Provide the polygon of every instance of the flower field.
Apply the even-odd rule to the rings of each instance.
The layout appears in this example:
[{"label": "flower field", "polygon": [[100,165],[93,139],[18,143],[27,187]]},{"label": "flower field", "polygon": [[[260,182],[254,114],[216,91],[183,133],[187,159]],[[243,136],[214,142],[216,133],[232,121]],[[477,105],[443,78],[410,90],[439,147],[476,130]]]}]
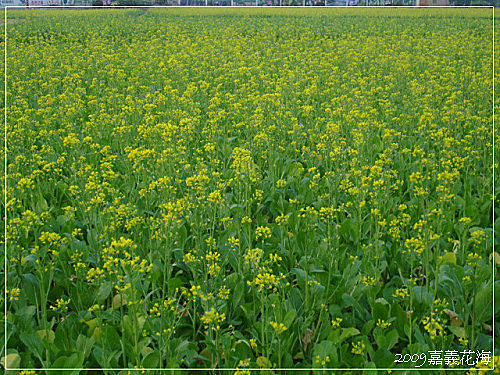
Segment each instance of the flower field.
[{"label": "flower field", "polygon": [[[160,8],[97,10],[9,10],[7,26],[7,148],[6,295],[6,343],[1,364],[20,369],[35,368],[229,368],[241,375],[258,368],[313,368],[316,374],[327,368],[453,368],[492,367],[494,335],[500,335],[494,324],[493,268],[500,263],[500,256],[493,252],[493,182],[492,9],[274,9]],[[63,374],[97,373],[77,370]]]}]

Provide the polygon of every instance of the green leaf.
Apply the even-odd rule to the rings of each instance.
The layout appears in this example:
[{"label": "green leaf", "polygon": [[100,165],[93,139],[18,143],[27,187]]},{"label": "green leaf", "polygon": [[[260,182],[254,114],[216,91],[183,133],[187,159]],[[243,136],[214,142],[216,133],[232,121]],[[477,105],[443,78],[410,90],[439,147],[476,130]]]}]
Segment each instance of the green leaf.
[{"label": "green leaf", "polygon": [[233,353],[236,358],[252,358],[253,354],[252,350],[249,344],[242,340],[240,340],[235,344],[234,349],[234,353]]},{"label": "green leaf", "polygon": [[245,288],[245,284],[243,280],[242,280],[237,283],[232,295],[233,303],[234,306],[238,306],[243,297]]},{"label": "green leaf", "polygon": [[450,326],[448,326],[448,328],[452,333],[458,337],[466,339],[467,337],[466,331],[464,327]]},{"label": "green leaf", "polygon": [[145,368],[157,368],[159,364],[160,360],[160,355],[158,351],[154,351],[145,356],[142,362],[142,366]]},{"label": "green leaf", "polygon": [[415,303],[423,304],[423,305],[427,306],[431,306],[433,302],[434,299],[432,294],[428,291],[426,287],[420,286],[415,286],[410,290],[411,297]]},{"label": "green leaf", "polygon": [[93,349],[93,356],[99,365],[103,368],[109,367],[109,359],[108,361],[109,354],[106,350],[96,345]]},{"label": "green leaf", "polygon": [[292,270],[295,274],[298,282],[303,285],[304,284],[305,284],[307,280],[306,273],[307,272],[302,269],[296,268],[293,268]]},{"label": "green leaf", "polygon": [[112,283],[108,281],[100,285],[100,286],[97,293],[96,300],[97,304],[102,304],[105,300],[110,294],[112,290],[113,286],[113,284]]},{"label": "green leaf", "polygon": [[190,344],[188,340],[184,340],[177,345],[175,350],[177,354],[177,357],[180,358],[184,357],[189,351],[189,344]]},{"label": "green leaf", "polygon": [[399,337],[398,333],[396,329],[393,329],[385,335],[385,347],[388,351],[389,350],[398,342]]},{"label": "green leaf", "polygon": [[40,360],[42,360],[44,351],[44,347],[42,342],[39,336],[35,334],[28,334],[23,332],[19,336],[19,337],[23,343],[29,350],[31,352],[37,356]]},{"label": "green leaf", "polygon": [[369,335],[372,331],[375,324],[375,321],[372,319],[370,319],[364,324],[361,330],[361,334],[365,335]]},{"label": "green leaf", "polygon": [[[78,369],[76,368],[81,368],[83,364],[83,357],[82,353],[74,353],[69,356],[61,356],[54,361],[51,365],[50,368],[73,368]],[[76,373],[80,372],[78,370],[74,372]],[[62,370],[61,373],[63,373]]]},{"label": "green leaf", "polygon": [[96,327],[99,322],[99,319],[97,318],[92,319],[87,321],[85,321],[85,325],[86,324],[88,325],[90,330],[92,330]]},{"label": "green leaf", "polygon": [[119,335],[115,329],[111,326],[103,326],[100,330],[100,339],[103,347],[109,350],[119,350],[121,347],[121,339]]},{"label": "green leaf", "polygon": [[76,343],[76,348],[79,352],[83,354],[83,359],[87,358],[90,353],[95,342],[93,338],[84,336],[84,335],[79,334],[77,338]]},{"label": "green leaf", "polygon": [[171,292],[175,291],[176,288],[181,288],[184,284],[181,278],[177,277],[175,277],[168,280],[167,283],[168,290]]},{"label": "green leaf", "polygon": [[19,354],[17,353],[11,353],[6,356],[2,358],[1,363],[4,367],[8,368],[19,368],[20,366],[21,358]]},{"label": "green leaf", "polygon": [[304,166],[300,162],[296,161],[298,162],[292,162],[289,167],[289,173],[291,177],[298,177],[302,174],[304,170]]},{"label": "green leaf", "polygon": [[318,356],[323,359],[327,356],[331,356],[333,351],[334,351],[334,343],[331,343],[333,342],[327,340],[323,340],[323,341],[317,344],[315,344],[313,351],[313,357]]},{"label": "green leaf", "polygon": [[22,275],[23,279],[23,290],[26,295],[28,299],[34,303],[38,297],[40,288],[39,281],[33,274],[27,273],[29,274],[24,274]]},{"label": "green leaf", "polygon": [[299,310],[302,306],[303,300],[301,293],[299,289],[295,287],[293,287],[290,292],[290,295],[289,300],[295,310]]},{"label": "green leaf", "polygon": [[254,320],[254,316],[253,305],[250,301],[249,303],[239,305],[239,306],[241,310],[244,314],[245,318],[250,321]]},{"label": "green leaf", "polygon": [[376,364],[378,368],[387,367],[389,367],[394,364],[394,355],[390,352],[385,347],[381,347],[383,348],[380,348],[374,353],[373,360]]},{"label": "green leaf", "polygon": [[339,337],[333,342],[335,345],[339,345],[349,338],[360,334],[360,331],[357,329],[353,327],[349,327],[351,328],[342,328]]},{"label": "green leaf", "polygon": [[55,334],[54,331],[48,329],[46,330],[41,329],[43,330],[39,330],[36,332],[38,336],[41,340],[51,344],[53,343],[55,338]]},{"label": "green leaf", "polygon": [[46,200],[45,199],[40,193],[39,196],[37,200],[35,202],[36,211],[38,212],[42,212],[48,210],[49,207]]},{"label": "green leaf", "polygon": [[117,309],[118,308],[127,304],[127,303],[126,299],[121,295],[123,294],[115,294],[112,300],[112,307]]},{"label": "green leaf", "polygon": [[391,306],[391,316],[392,316],[396,319],[395,324],[401,337],[405,335],[404,327],[409,326],[409,322],[408,317],[406,313],[398,303],[393,303]]},{"label": "green leaf", "polygon": [[378,298],[375,302],[373,306],[373,318],[376,322],[379,319],[383,320],[387,320],[387,319],[389,315],[389,309],[390,307],[387,301],[383,298]]},{"label": "green leaf", "polygon": [[286,314],[283,320],[283,324],[287,327],[290,327],[296,315],[296,310],[292,309]]},{"label": "green leaf", "polygon": [[339,235],[340,235],[347,241],[354,241],[354,242],[358,240],[358,231],[356,230],[356,226],[353,220],[351,219],[346,219],[340,226],[338,230]]},{"label": "green leaf", "polygon": [[495,283],[494,287],[495,289],[495,301],[494,305],[495,313],[495,317],[499,312],[500,314],[500,280],[496,280]]},{"label": "green leaf", "polygon": [[34,314],[36,311],[36,306],[32,305],[28,305],[28,306],[23,307],[18,310],[16,315],[17,315],[23,319],[31,318]]},{"label": "green leaf", "polygon": [[476,313],[476,320],[481,323],[487,322],[492,319],[493,313],[493,296],[492,283],[490,282],[485,285],[479,288],[479,290],[476,294],[475,300],[476,306],[475,305]]},{"label": "green leaf", "polygon": [[[370,361],[371,362],[367,362],[364,366],[364,368],[369,369],[376,369],[377,367],[375,363]],[[374,373],[374,371],[372,370],[363,370],[362,375],[370,375]],[[373,356],[375,356],[374,354]]]}]

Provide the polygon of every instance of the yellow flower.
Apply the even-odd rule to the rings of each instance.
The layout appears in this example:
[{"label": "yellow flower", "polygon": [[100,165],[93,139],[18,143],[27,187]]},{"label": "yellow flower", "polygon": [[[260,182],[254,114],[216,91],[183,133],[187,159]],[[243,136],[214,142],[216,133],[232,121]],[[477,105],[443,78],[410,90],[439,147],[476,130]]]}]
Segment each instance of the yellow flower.
[{"label": "yellow flower", "polygon": [[32,179],[28,178],[21,178],[18,182],[18,186],[23,189],[27,189],[32,190],[34,187],[34,183]]},{"label": "yellow flower", "polygon": [[250,151],[246,149],[238,147],[235,147],[232,154],[233,160],[231,167],[240,178],[247,177],[253,182],[257,182],[259,178],[259,174],[257,166],[252,159]]},{"label": "yellow flower", "polygon": [[197,261],[197,259],[191,252],[187,252],[189,253],[184,254],[183,257],[184,262],[189,263],[193,263]]},{"label": "yellow flower", "polygon": [[379,319],[378,320],[376,325],[381,328],[384,329],[390,326],[392,324],[389,322],[387,322],[383,320]]},{"label": "yellow flower", "polygon": [[272,262],[277,262],[282,260],[282,258],[277,254],[269,254],[269,257]]},{"label": "yellow flower", "polygon": [[405,249],[410,252],[414,252],[418,254],[422,254],[424,250],[424,244],[421,238],[417,238],[413,237],[414,238],[407,239],[405,242]]},{"label": "yellow flower", "polygon": [[328,363],[330,362],[330,358],[328,355],[323,358],[322,358],[318,355],[317,354],[314,358],[314,363],[318,366],[324,366]]},{"label": "yellow flower", "polygon": [[336,318],[336,319],[331,321],[332,326],[335,327],[340,327],[340,323],[344,320],[341,318]]},{"label": "yellow flower", "polygon": [[240,242],[238,238],[234,237],[229,237],[227,240],[227,241],[230,245],[232,250],[236,250],[240,246]]},{"label": "yellow flower", "polygon": [[481,260],[481,256],[479,254],[475,253],[471,253],[467,254],[467,264],[472,267],[474,267],[476,264],[477,266],[478,261]]},{"label": "yellow flower", "polygon": [[222,201],[222,197],[221,192],[220,190],[216,190],[211,193],[210,193],[208,197],[208,201],[212,203],[219,203]]},{"label": "yellow flower", "polygon": [[248,224],[252,222],[252,219],[250,217],[246,216],[242,218],[241,221],[242,224]]},{"label": "yellow flower", "polygon": [[226,300],[229,298],[230,291],[225,285],[221,286],[219,290],[217,295],[219,299]]},{"label": "yellow flower", "polygon": [[484,231],[480,230],[475,230],[477,231],[473,231],[470,235],[471,236],[470,239],[471,243],[472,243],[477,246],[478,245],[479,245],[486,240],[486,235]]},{"label": "yellow flower", "polygon": [[353,348],[352,348],[351,352],[354,354],[358,355],[362,355],[364,352],[366,348],[366,345],[363,343],[359,341],[356,343],[352,343]]},{"label": "yellow flower", "polygon": [[368,276],[363,276],[362,279],[362,283],[366,286],[374,286],[376,283],[376,279],[374,277]]},{"label": "yellow flower", "polygon": [[214,326],[215,329],[219,330],[220,328],[220,323],[222,323],[225,319],[225,315],[224,313],[220,314],[216,312],[214,308],[212,308],[204,312],[203,317],[202,315],[201,320],[205,325],[205,329],[209,329],[209,326]]},{"label": "yellow flower", "polygon": [[268,227],[260,226],[256,228],[255,233],[257,239],[261,238],[263,240],[271,237],[271,229]]},{"label": "yellow flower", "polygon": [[442,336],[444,333],[444,326],[443,328],[441,319],[432,312],[431,311],[431,315],[422,319],[422,324],[424,325],[424,329],[429,333],[432,340],[433,340],[438,336]]},{"label": "yellow flower", "polygon": [[65,300],[62,298],[56,300],[56,304],[50,306],[50,309],[54,311],[65,312],[68,310],[68,305],[71,301],[71,299]]},{"label": "yellow flower", "polygon": [[470,224],[472,220],[470,218],[466,217],[461,217],[463,218],[459,219],[459,223],[466,225]]},{"label": "yellow flower", "polygon": [[269,324],[270,324],[276,333],[277,334],[279,335],[280,334],[287,330],[287,328],[283,323],[279,323],[271,321]]},{"label": "yellow flower", "polygon": [[286,186],[286,181],[282,179],[280,179],[276,181],[276,187],[278,188],[282,188]]},{"label": "yellow flower", "polygon": [[19,300],[20,290],[19,288],[14,288],[6,291],[9,297],[9,301],[15,301]]},{"label": "yellow flower", "polygon": [[255,249],[249,249],[245,254],[243,258],[244,258],[245,264],[253,265],[251,266],[255,267],[258,265],[261,260],[264,253],[262,249],[258,248],[253,248]]},{"label": "yellow flower", "polygon": [[289,215],[282,214],[277,217],[276,217],[275,221],[277,225],[282,226],[287,224],[289,217]]},{"label": "yellow flower", "polygon": [[404,299],[408,297],[409,295],[409,293],[408,288],[404,287],[405,288],[400,288],[395,291],[392,295],[395,298],[399,298]]},{"label": "yellow flower", "polygon": [[256,339],[252,339],[254,338],[250,339],[250,344],[253,349],[256,349],[257,347]]},{"label": "yellow flower", "polygon": [[263,272],[256,275],[253,281],[246,281],[249,286],[257,286],[257,292],[261,292],[264,290],[271,290],[277,293],[279,283],[285,277],[282,273],[278,276],[267,272]]}]

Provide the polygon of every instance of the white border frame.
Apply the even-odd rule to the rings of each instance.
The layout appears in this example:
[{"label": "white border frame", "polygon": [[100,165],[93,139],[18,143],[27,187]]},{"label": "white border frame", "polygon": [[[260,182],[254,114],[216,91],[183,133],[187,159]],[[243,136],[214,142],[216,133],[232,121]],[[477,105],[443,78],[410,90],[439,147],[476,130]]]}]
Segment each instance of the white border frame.
[{"label": "white border frame", "polygon": [[240,8],[260,8],[264,9],[283,8],[304,8],[319,9],[323,8],[338,9],[375,8],[415,8],[419,9],[436,8],[458,9],[479,8],[492,8],[492,14],[492,99],[492,145],[493,149],[492,156],[492,257],[492,306],[493,310],[491,368],[374,368],[246,368],[8,368],[5,360],[4,371],[144,371],[235,371],[239,370],[258,371],[383,371],[495,371],[495,365],[495,255],[495,230],[494,226],[495,218],[495,6],[489,6],[391,6],[378,5],[372,6],[327,6],[328,0],[324,0],[325,5],[314,6],[298,5],[274,5],[270,6],[258,5],[259,0],[255,0],[257,5],[248,6],[240,5],[233,5],[233,0],[231,0],[231,5],[199,5],[195,6],[187,5],[165,5],[113,6],[94,6],[56,5],[24,6],[4,6],[4,145],[4,354],[6,359],[7,353],[7,242],[7,9],[16,9],[37,8],[48,9],[67,8],[82,9],[89,8],[106,9],[151,8],[223,8],[231,7]]}]

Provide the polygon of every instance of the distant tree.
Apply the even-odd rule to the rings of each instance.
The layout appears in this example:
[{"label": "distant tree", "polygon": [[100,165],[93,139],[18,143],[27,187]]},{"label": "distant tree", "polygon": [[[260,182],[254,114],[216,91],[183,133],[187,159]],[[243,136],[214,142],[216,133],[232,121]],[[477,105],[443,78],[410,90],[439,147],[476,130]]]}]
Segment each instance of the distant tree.
[{"label": "distant tree", "polygon": [[144,0],[120,0],[116,1],[116,3],[117,6],[138,6],[151,5],[151,2]]}]

